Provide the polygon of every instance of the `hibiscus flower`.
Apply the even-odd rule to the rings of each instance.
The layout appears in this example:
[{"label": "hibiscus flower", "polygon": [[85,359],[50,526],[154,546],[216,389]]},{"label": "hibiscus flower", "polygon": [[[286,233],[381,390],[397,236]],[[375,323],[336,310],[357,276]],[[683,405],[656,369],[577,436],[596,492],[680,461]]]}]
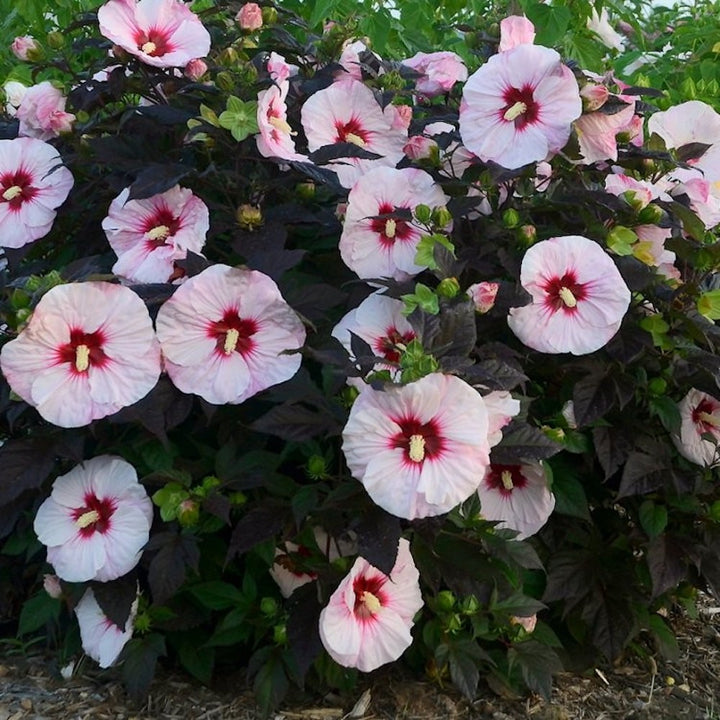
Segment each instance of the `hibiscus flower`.
[{"label": "hibiscus flower", "polygon": [[364,150],[380,155],[378,159],[366,159],[354,157],[342,158],[330,162],[327,166],[336,172],[340,183],[347,188],[351,188],[357,179],[369,170],[377,166],[394,167],[404,157],[403,148],[407,140],[407,130],[396,125],[396,112],[391,104],[382,109],[370,88],[355,80],[347,79],[335,83],[311,95],[302,107],[301,120],[308,142],[308,150],[312,152],[324,146],[340,143],[351,143]]},{"label": "hibiscus flower", "polygon": [[129,288],[105,282],[85,282],[55,286],[41,298],[28,324],[17,338],[4,345],[0,357],[0,366],[13,391],[38,410],[42,417],[59,427],[79,427],[111,414],[140,400],[155,386],[160,374],[160,352],[147,308],[141,299]]},{"label": "hibiscus flower", "polygon": [[702,466],[715,466],[720,464],[720,401],[712,396],[693,388],[687,394],[679,404],[681,419],[680,436],[673,436],[673,440],[680,454],[692,462]]},{"label": "hibiscus flower", "polygon": [[498,527],[512,529],[518,531],[517,539],[522,540],[536,533],[547,521],[555,506],[555,498],[548,488],[546,474],[541,464],[510,465],[493,464],[488,468],[478,490],[482,515],[486,520],[499,521]]},{"label": "hibiscus flower", "polygon": [[158,67],[183,67],[191,60],[204,57],[209,53],[211,42],[210,35],[197,16],[184,3],[177,0],[110,0],[98,9],[98,21],[101,34],[146,64]]},{"label": "hibiscus flower", "polygon": [[0,247],[18,248],[45,236],[51,229],[56,216],[56,208],[65,201],[73,185],[73,177],[69,170],[62,165],[62,160],[57,150],[43,141],[32,138],[17,138],[10,140],[0,140]]},{"label": "hibiscus flower", "polygon": [[464,146],[484,161],[493,161],[509,169],[514,169],[533,162],[544,160],[557,153],[566,143],[570,135],[572,124],[581,114],[582,106],[578,85],[572,72],[562,62],[558,53],[551,49],[531,44],[520,44],[511,49],[493,56],[472,75],[465,84],[460,112],[460,131]]},{"label": "hibiscus flower", "polygon": [[510,309],[508,324],[517,337],[527,346],[544,353],[571,353],[575,355],[588,354],[604,346],[616,333],[629,306],[630,292],[609,255],[596,243],[581,236],[562,236],[539,242],[526,252],[521,265],[521,285],[533,296],[530,305]]},{"label": "hibiscus flower", "polygon": [[55,480],[51,494],[39,508],[34,523],[34,528],[40,542],[48,547],[47,558],[59,577],[69,582],[82,582],[92,580],[104,582],[123,576],[135,567],[148,540],[153,517],[152,503],[138,479],[136,471],[130,464],[118,457],[100,456],[87,461]]},{"label": "hibiscus flower", "polygon": [[343,449],[350,471],[363,485],[374,502],[395,516],[410,519],[443,514],[465,500],[476,490],[489,463],[489,414],[482,396],[469,385],[457,377],[435,373],[407,385],[391,387],[381,391],[366,386],[355,401],[343,433]]},{"label": "hibiscus flower", "polygon": [[402,280],[420,272],[424,268],[415,263],[415,256],[423,231],[405,212],[421,204],[431,207],[443,207],[449,199],[429,174],[422,170],[414,168],[399,169],[379,167],[369,171],[356,182],[348,196],[348,204],[339,245],[341,256],[346,265],[361,278],[393,278]]},{"label": "hibiscus flower", "polygon": [[98,604],[92,589],[88,589],[74,609],[79,624],[82,647],[85,653],[98,662],[101,668],[108,668],[115,662],[127,642],[131,639],[133,632],[133,624],[138,610],[138,598],[132,603],[130,614],[123,629],[108,618]]},{"label": "hibiscus flower", "polygon": [[129,188],[124,189],[111,203],[107,216],[102,222],[102,227],[118,259],[112,269],[115,274],[135,283],[164,283],[170,281],[178,272],[174,262],[187,258],[188,250],[198,254],[202,251],[209,226],[209,213],[206,204],[189,190],[177,185],[166,192],[144,199],[128,200]]},{"label": "hibiscus flower", "polygon": [[359,556],[350,571],[334,592],[320,615],[319,630],[322,643],[332,658],[341,665],[369,672],[400,657],[412,642],[411,630],[414,616],[423,605],[419,584],[419,573],[414,563],[407,540],[400,538],[396,562],[390,574],[386,575]]},{"label": "hibiscus flower", "polygon": [[183,392],[196,394],[213,404],[237,404],[266,388],[291,378],[299,368],[302,359],[297,351],[305,342],[305,331],[302,323],[290,306],[285,302],[273,280],[260,272],[216,264],[187,280],[159,310],[156,322],[157,332],[165,360],[165,367],[173,383]]}]

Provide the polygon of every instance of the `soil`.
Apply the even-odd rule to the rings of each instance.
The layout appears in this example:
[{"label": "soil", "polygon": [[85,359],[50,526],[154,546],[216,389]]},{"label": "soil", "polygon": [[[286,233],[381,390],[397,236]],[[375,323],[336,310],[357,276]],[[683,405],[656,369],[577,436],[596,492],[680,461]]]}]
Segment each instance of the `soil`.
[{"label": "soil", "polygon": [[[520,699],[497,697],[489,688],[481,689],[479,698],[470,703],[451,689],[411,679],[395,671],[375,671],[350,700],[331,695],[311,701],[294,698],[271,716],[271,720],[519,720],[720,720],[720,610],[708,599],[703,603],[697,620],[682,616],[674,624],[680,648],[679,658],[671,662],[649,656],[627,658],[611,667],[597,668],[583,675],[564,673],[557,676],[551,702],[532,696]],[[97,673],[92,662],[81,663],[71,679],[63,680],[53,660],[41,654],[13,654],[7,650],[0,655],[0,720],[262,720],[241,675],[231,691],[226,678],[225,689],[203,687],[182,675],[160,670],[144,707],[131,707],[120,682],[111,672]]]}]

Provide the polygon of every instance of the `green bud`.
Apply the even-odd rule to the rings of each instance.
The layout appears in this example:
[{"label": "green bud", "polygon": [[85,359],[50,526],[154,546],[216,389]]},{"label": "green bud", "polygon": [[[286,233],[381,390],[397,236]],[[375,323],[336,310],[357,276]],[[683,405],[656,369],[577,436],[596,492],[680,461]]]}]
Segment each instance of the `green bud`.
[{"label": "green bud", "polygon": [[221,485],[221,480],[214,476],[206,476],[202,481],[202,486],[203,490],[208,491],[213,489]]},{"label": "green bud", "polygon": [[665,394],[667,389],[667,384],[666,380],[660,377],[656,377],[651,379],[648,383],[648,389],[650,393],[657,396],[661,396]]},{"label": "green bud", "polygon": [[17,310],[28,307],[30,303],[30,297],[27,293],[22,290],[18,288],[14,290],[11,296],[11,304],[14,309]]},{"label": "green bud", "polygon": [[46,40],[49,47],[55,50],[58,50],[64,47],[65,43],[65,37],[62,32],[56,31],[48,33]]},{"label": "green bud", "polygon": [[451,299],[457,296],[460,290],[460,285],[456,278],[452,277],[450,278],[446,278],[441,281],[436,290],[437,294],[441,297]]},{"label": "green bud", "polygon": [[327,476],[327,465],[324,457],[317,455],[312,455],[309,459],[307,464],[306,473],[310,478],[319,480]]},{"label": "green bud", "polygon": [[443,590],[436,596],[436,603],[438,610],[446,612],[452,611],[455,606],[456,599],[453,593],[448,590]]},{"label": "green bud", "polygon": [[236,67],[238,64],[240,59],[237,51],[232,47],[227,47],[222,50],[218,57],[218,63],[225,67]]},{"label": "green bud", "polygon": [[710,506],[709,511],[709,516],[715,523],[720,523],[720,500],[717,500]]},{"label": "green bud", "polygon": [[219,89],[229,93],[235,89],[235,81],[232,75],[225,71],[220,71],[215,77],[215,83]]},{"label": "green bud", "polygon": [[464,614],[468,615],[472,615],[478,612],[480,607],[480,603],[474,595],[471,595],[465,598],[464,598],[461,604],[461,609]]},{"label": "green bud", "polygon": [[452,633],[456,633],[462,629],[462,618],[457,614],[453,614],[449,619],[446,626],[448,632]]},{"label": "green bud", "polygon": [[24,324],[29,321],[29,319],[32,314],[32,310],[28,308],[20,308],[16,313],[16,320],[18,327]]},{"label": "green bud", "polygon": [[541,429],[547,437],[556,442],[561,443],[565,440],[565,431],[561,428],[552,428],[548,426],[543,426]]},{"label": "green bud", "polygon": [[187,499],[180,503],[177,512],[177,518],[181,526],[186,527],[193,527],[199,522],[200,510],[198,503],[193,500]]},{"label": "green bud", "polygon": [[296,193],[299,198],[306,201],[312,200],[315,196],[316,192],[316,187],[313,182],[308,180],[297,184],[295,188]]},{"label": "green bud", "polygon": [[537,231],[535,225],[521,225],[517,230],[517,235],[520,242],[523,247],[529,247],[535,243],[537,239]]},{"label": "green bud", "polygon": [[504,212],[502,217],[503,225],[507,228],[511,229],[517,227],[520,223],[521,219],[518,211],[512,208],[510,208]]},{"label": "green bud", "polygon": [[273,631],[273,640],[276,645],[283,645],[287,644],[287,629],[285,624],[282,624],[274,626]]},{"label": "green bud", "polygon": [[432,216],[432,212],[431,208],[426,205],[421,204],[414,208],[414,215],[416,220],[420,223],[424,225],[429,225],[431,221]]},{"label": "green bud", "polygon": [[481,40],[477,32],[466,32],[463,37],[464,41],[468,48],[473,49],[478,48],[481,44]]},{"label": "green bud", "polygon": [[406,82],[397,71],[392,71],[386,73],[378,78],[380,86],[384,89],[389,90],[400,90],[404,89]]},{"label": "green bud", "polygon": [[276,24],[278,21],[278,13],[276,9],[272,7],[262,7],[262,14],[263,24],[266,25]]},{"label": "green bud", "polygon": [[445,228],[452,222],[453,218],[451,214],[446,207],[439,207],[441,208],[436,208],[432,214],[432,220],[435,225],[439,228]]},{"label": "green bud", "polygon": [[247,497],[242,491],[237,491],[230,494],[228,498],[233,505],[238,506],[244,505],[247,501]]},{"label": "green bud", "polygon": [[261,599],[260,606],[261,613],[267,616],[274,616],[277,612],[279,607],[277,601],[272,597],[268,596]]},{"label": "green bud", "polygon": [[151,619],[147,613],[144,612],[137,615],[134,620],[133,623],[134,630],[141,635],[146,633],[150,630],[152,622]]},{"label": "green bud", "polygon": [[341,392],[340,397],[342,405],[347,408],[351,407],[355,400],[359,396],[359,391],[357,388],[350,386],[344,388]]},{"label": "green bud", "polygon": [[244,229],[249,230],[253,230],[262,225],[263,221],[262,211],[259,206],[248,204],[243,204],[236,210],[236,217],[239,225]]}]

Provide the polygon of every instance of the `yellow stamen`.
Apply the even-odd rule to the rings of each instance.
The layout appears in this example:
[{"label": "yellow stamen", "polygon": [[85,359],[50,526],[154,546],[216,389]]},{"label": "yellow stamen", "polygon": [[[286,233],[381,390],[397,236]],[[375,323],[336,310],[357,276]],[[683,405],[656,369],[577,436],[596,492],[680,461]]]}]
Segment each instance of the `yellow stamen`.
[{"label": "yellow stamen", "polygon": [[506,111],[503,117],[507,122],[513,121],[523,114],[527,111],[527,105],[520,101],[518,101]]},{"label": "yellow stamen", "polygon": [[160,225],[155,227],[154,227],[146,233],[146,237],[150,240],[154,241],[159,240],[165,240],[170,234],[170,228],[165,225]]},{"label": "yellow stamen", "polygon": [[239,331],[231,328],[227,331],[223,349],[226,355],[231,354],[235,349],[237,345],[239,338]]},{"label": "yellow stamen", "polygon": [[360,147],[365,147],[366,143],[361,137],[353,133],[347,133],[344,138],[346,142],[354,144]]},{"label": "yellow stamen", "polygon": [[155,43],[151,41],[147,41],[149,42],[144,43],[141,48],[142,52],[149,55],[156,51],[157,47]]},{"label": "yellow stamen", "polygon": [[501,474],[501,481],[505,490],[509,491],[513,489],[514,485],[512,479],[512,474],[509,470],[504,470]]},{"label": "yellow stamen", "polygon": [[385,225],[385,229],[384,233],[387,238],[394,238],[396,234],[396,227],[397,229],[396,221],[392,219],[387,219]]},{"label": "yellow stamen", "polygon": [[95,510],[91,510],[84,513],[75,521],[76,526],[82,529],[87,527],[99,521],[100,517],[99,513]]},{"label": "yellow stamen", "polygon": [[701,412],[698,415],[698,419],[704,423],[710,425],[714,427],[720,428],[720,418],[713,413]]},{"label": "yellow stamen", "polygon": [[381,604],[378,598],[374,595],[368,591],[364,591],[361,596],[361,601],[367,608],[371,613],[375,613],[381,608]]},{"label": "yellow stamen", "polygon": [[560,298],[566,306],[571,308],[576,307],[577,301],[570,289],[563,286],[559,290],[558,294]]},{"label": "yellow stamen", "polygon": [[409,458],[415,462],[421,462],[425,456],[425,439],[422,435],[414,434],[409,438]]},{"label": "yellow stamen", "polygon": [[271,125],[285,134],[294,135],[298,134],[292,131],[291,127],[286,120],[276,116],[269,116],[268,121]]},{"label": "yellow stamen", "polygon": [[3,200],[10,201],[22,194],[23,189],[19,185],[15,185],[6,189],[2,194]]},{"label": "yellow stamen", "polygon": [[76,347],[76,352],[75,367],[78,372],[84,372],[88,370],[89,366],[90,350],[87,345],[81,344]]}]

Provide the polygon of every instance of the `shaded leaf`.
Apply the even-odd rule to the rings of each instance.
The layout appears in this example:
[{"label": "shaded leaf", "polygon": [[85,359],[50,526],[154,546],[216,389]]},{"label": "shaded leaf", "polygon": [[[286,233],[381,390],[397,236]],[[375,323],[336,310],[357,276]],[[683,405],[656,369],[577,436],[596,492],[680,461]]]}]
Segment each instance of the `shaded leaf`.
[{"label": "shaded leaf", "polygon": [[520,464],[525,461],[533,462],[548,458],[562,450],[562,446],[551,439],[539,429],[517,420],[513,420],[510,424],[503,429],[503,436],[500,444],[491,449],[491,462],[498,464]]},{"label": "shaded leaf", "polygon": [[601,371],[586,376],[576,383],[573,390],[573,407],[575,419],[578,427],[586,427],[607,413],[613,406],[615,402],[615,395],[613,384],[609,381],[605,372]]},{"label": "shaded leaf", "polygon": [[676,587],[687,576],[687,562],[681,545],[673,535],[663,534],[651,540],[647,549],[646,559],[652,582],[652,599],[656,598],[665,592]]},{"label": "shaded leaf", "polygon": [[132,605],[136,600],[138,592],[137,580],[134,571],[122,577],[108,582],[93,582],[90,586],[97,602],[104,614],[120,629],[124,629],[130,615]]},{"label": "shaded leaf", "polygon": [[196,537],[188,534],[180,534],[172,532],[164,532],[153,536],[147,546],[146,551],[158,550],[150,563],[148,574],[148,579],[154,603],[160,605],[164,603],[172,597],[185,581],[188,566],[196,571],[200,555]]},{"label": "shaded leaf", "polygon": [[316,583],[311,583],[294,591],[288,602],[287,636],[291,655],[291,664],[293,679],[301,686],[305,677],[312,664],[323,648],[319,632],[319,618],[322,607],[318,601]]},{"label": "shaded leaf", "polygon": [[283,526],[288,508],[271,505],[253,507],[239,520],[233,531],[226,558],[226,563],[232,560],[235,556],[244,554],[257,544],[275,535]]},{"label": "shaded leaf", "polygon": [[592,429],[593,440],[596,454],[605,474],[605,482],[611,477],[627,459],[632,448],[632,444],[625,429],[618,426],[599,426]]},{"label": "shaded leaf", "polygon": [[344,158],[355,158],[375,160],[383,157],[376,153],[366,150],[358,145],[350,142],[338,142],[332,144],[323,146],[308,155],[310,161],[318,165],[324,165],[332,161]]},{"label": "shaded leaf", "polygon": [[270,434],[289,441],[303,441],[319,436],[326,436],[338,435],[342,429],[339,421],[327,411],[314,408],[298,403],[289,403],[274,407],[251,425],[253,430]]},{"label": "shaded leaf", "polygon": [[524,642],[516,643],[508,650],[508,660],[511,666],[516,664],[520,667],[525,684],[533,691],[549,701],[552,687],[552,675],[563,670],[562,664],[556,653],[550,648],[534,640],[529,640]]},{"label": "shaded leaf", "polygon": [[0,507],[18,498],[23,491],[39,489],[50,475],[54,466],[53,442],[51,438],[44,437],[20,439],[9,439],[0,448]]},{"label": "shaded leaf", "polygon": [[662,486],[665,480],[664,474],[670,471],[671,467],[666,454],[661,451],[654,454],[649,454],[642,452],[635,451],[630,453],[624,468],[618,493],[617,498],[648,493]]},{"label": "shaded leaf", "polygon": [[174,163],[176,164],[148,164],[137,176],[130,186],[127,200],[145,199],[164,192],[172,188],[184,177],[193,172],[193,168]]},{"label": "shaded leaf", "polygon": [[131,639],[124,648],[121,654],[122,666],[122,678],[128,694],[134,703],[140,704],[144,702],[153,679],[158,657],[167,655],[164,638],[159,633],[152,633],[142,637]]},{"label": "shaded leaf", "polygon": [[399,519],[379,507],[374,506],[371,510],[365,513],[355,529],[358,537],[358,554],[383,573],[389,576],[397,558],[401,529]]}]

